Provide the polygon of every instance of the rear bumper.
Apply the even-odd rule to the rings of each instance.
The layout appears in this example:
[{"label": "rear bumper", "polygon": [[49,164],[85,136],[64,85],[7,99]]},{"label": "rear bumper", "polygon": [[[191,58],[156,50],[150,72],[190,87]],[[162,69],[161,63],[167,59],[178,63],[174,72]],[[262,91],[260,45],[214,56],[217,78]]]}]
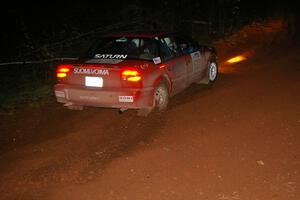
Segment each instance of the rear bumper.
[{"label": "rear bumper", "polygon": [[68,103],[73,105],[92,106],[98,107],[121,108],[137,109],[141,108],[154,107],[153,95],[153,90],[155,89],[151,87],[149,88],[138,89],[134,88],[110,89],[105,89],[101,88],[101,89],[88,88],[83,86],[79,86],[60,84],[56,84],[54,87],[55,94],[58,102],[63,103]]}]

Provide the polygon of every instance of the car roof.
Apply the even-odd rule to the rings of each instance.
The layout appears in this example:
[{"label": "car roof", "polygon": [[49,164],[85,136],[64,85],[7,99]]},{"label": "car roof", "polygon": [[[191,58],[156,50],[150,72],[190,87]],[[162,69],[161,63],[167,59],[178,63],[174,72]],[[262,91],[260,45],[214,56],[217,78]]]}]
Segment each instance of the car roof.
[{"label": "car roof", "polygon": [[160,37],[166,35],[172,34],[172,32],[166,31],[129,31],[125,32],[113,33],[104,35],[104,37],[129,37],[146,38],[151,38]]}]

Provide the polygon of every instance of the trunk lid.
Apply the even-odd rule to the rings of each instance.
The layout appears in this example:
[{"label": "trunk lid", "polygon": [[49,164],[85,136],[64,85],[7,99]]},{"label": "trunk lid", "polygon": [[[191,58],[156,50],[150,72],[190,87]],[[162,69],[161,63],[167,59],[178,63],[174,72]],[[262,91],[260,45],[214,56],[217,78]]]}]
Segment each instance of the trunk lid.
[{"label": "trunk lid", "polygon": [[136,86],[141,84],[133,83],[128,85],[128,82],[123,80],[121,77],[122,70],[129,68],[133,68],[141,71],[140,65],[145,61],[137,60],[130,60],[108,59],[91,59],[89,60],[81,61],[77,63],[70,64],[70,70],[66,78],[60,79],[60,82],[67,84],[81,86],[89,88],[117,88],[131,86]]}]

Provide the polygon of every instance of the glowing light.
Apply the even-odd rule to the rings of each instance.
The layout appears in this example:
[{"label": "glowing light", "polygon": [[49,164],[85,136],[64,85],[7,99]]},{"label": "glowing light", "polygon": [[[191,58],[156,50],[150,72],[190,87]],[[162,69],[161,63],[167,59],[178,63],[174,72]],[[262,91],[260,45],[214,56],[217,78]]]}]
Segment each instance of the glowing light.
[{"label": "glowing light", "polygon": [[164,64],[162,64],[158,67],[161,69],[166,67],[168,65]]},{"label": "glowing light", "polygon": [[65,73],[70,71],[70,69],[68,68],[61,68],[57,71]]},{"label": "glowing light", "polygon": [[140,81],[142,77],[141,76],[140,72],[134,69],[128,69],[123,71],[122,71],[121,75],[124,81],[125,80],[133,82],[137,82]]},{"label": "glowing light", "polygon": [[234,57],[228,60],[227,59],[227,63],[230,63],[231,64],[243,61],[247,59],[245,56],[240,55],[235,57]]},{"label": "glowing light", "polygon": [[58,78],[66,78],[68,74],[70,71],[71,65],[61,65],[57,67],[57,69],[56,73]]},{"label": "glowing light", "polygon": [[57,77],[60,78],[64,78],[68,75],[65,73],[57,73]]},{"label": "glowing light", "polygon": [[141,80],[141,76],[136,76],[134,77],[128,77],[127,80],[129,81],[136,82]]},{"label": "glowing light", "polygon": [[137,76],[138,75],[138,71],[134,70],[126,70],[122,72],[122,75],[125,76]]}]

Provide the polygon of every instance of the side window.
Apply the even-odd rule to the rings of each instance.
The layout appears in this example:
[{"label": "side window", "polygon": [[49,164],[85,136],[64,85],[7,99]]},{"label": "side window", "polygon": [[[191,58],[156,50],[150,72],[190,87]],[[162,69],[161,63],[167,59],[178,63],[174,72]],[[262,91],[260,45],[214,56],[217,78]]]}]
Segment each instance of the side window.
[{"label": "side window", "polygon": [[134,55],[136,58],[138,54],[139,40],[140,39],[135,38],[133,39],[132,39],[126,42],[125,44],[125,42],[118,42],[122,44],[123,43],[124,47],[124,48],[128,54],[133,55]]},{"label": "side window", "polygon": [[163,61],[166,60],[170,59],[170,58],[174,57],[169,48],[166,44],[161,42],[160,40],[159,42],[159,46],[160,56]]},{"label": "side window", "polygon": [[170,50],[173,55],[174,56],[176,56],[174,57],[182,55],[182,52],[180,48],[173,37],[163,37],[165,38],[161,38],[161,42],[167,45],[167,46]]},{"label": "side window", "polygon": [[158,52],[157,45],[156,41],[152,39],[141,39],[140,42],[140,55],[139,57],[143,59],[149,59],[147,60],[153,59],[153,58],[158,56]]},{"label": "side window", "polygon": [[193,51],[198,51],[200,47],[198,43],[199,42],[197,42],[191,38],[187,38],[188,41],[190,41],[190,43],[193,49]]},{"label": "side window", "polygon": [[177,41],[181,49],[184,54],[189,54],[194,52],[198,50],[199,50],[199,46],[196,42],[189,38],[181,36],[181,38],[179,35],[177,38],[176,36],[176,41]]},{"label": "side window", "polygon": [[188,54],[193,52],[193,49],[191,43],[189,41],[182,37],[176,37],[176,40],[181,50],[184,54]]}]

